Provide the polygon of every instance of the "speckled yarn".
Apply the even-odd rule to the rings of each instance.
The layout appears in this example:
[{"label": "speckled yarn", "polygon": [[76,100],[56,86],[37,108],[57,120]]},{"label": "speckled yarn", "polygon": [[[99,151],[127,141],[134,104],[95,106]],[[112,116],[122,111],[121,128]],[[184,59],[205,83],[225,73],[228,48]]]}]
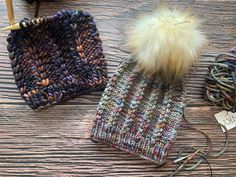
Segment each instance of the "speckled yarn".
[{"label": "speckled yarn", "polygon": [[144,75],[137,64],[131,59],[121,64],[117,72],[110,80],[104,92],[97,109],[96,117],[91,136],[92,140],[109,144],[114,147],[135,154],[137,154],[142,158],[150,160],[160,165],[164,163],[167,155],[176,136],[176,131],[180,124],[183,112],[184,105],[184,90],[182,82],[179,82],[168,86],[163,84],[159,80],[158,76],[150,76]]},{"label": "speckled yarn", "polygon": [[43,17],[31,20],[24,19],[19,23],[22,29],[11,32],[8,37],[8,48],[10,60],[16,83],[21,95],[28,105],[33,109],[37,109],[45,107],[54,103],[58,103],[71,98],[75,96],[97,90],[103,90],[105,87],[105,82],[107,74],[106,62],[102,50],[102,43],[92,16],[86,12],[69,10],[62,10],[51,16]]}]

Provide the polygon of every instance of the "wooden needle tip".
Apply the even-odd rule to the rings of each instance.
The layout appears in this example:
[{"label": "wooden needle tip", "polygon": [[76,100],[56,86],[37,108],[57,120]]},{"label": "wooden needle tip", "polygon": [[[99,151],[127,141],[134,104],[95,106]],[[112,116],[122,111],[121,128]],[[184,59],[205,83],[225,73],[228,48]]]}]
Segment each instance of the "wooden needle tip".
[{"label": "wooden needle tip", "polygon": [[11,25],[7,27],[2,28],[3,31],[10,30],[14,30],[21,29],[19,23],[17,23],[12,25]]}]

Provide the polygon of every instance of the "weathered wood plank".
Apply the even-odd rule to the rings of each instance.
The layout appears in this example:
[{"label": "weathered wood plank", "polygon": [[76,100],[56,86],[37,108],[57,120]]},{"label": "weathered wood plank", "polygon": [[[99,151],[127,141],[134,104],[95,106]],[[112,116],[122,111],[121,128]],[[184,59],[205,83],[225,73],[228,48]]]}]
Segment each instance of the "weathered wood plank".
[{"label": "weathered wood plank", "polygon": [[[0,141],[0,176],[7,174],[18,175],[37,175],[58,176],[74,175],[89,176],[93,175],[102,176],[130,176],[134,175],[141,176],[149,175],[158,176],[163,176],[168,174],[173,170],[173,166],[158,168],[154,164],[141,159],[140,158],[112,148],[106,145],[96,144],[89,139],[90,135],[90,131],[95,112],[96,106],[58,105],[50,108],[41,112],[34,112],[24,105],[3,105],[0,109],[0,134],[1,132]],[[216,108],[203,107],[197,108],[193,107],[187,109],[187,118],[195,123],[201,123],[196,127],[200,128],[209,134],[213,140],[215,150],[219,150],[223,146],[224,136],[212,115],[220,110]],[[210,159],[215,175],[223,173],[232,175],[235,173],[234,168],[236,164],[235,159],[236,153],[234,148],[236,131],[232,130],[230,133],[230,145],[226,153],[222,157],[215,159]],[[173,147],[169,158],[174,159],[178,150],[181,145],[195,145],[202,148],[206,147],[206,141],[204,137],[198,133],[181,128],[178,134],[177,140]],[[178,175],[182,176],[194,175],[198,176],[208,174],[207,165],[202,165],[198,170],[191,172],[183,172]],[[227,165],[223,162],[227,160]]]}]

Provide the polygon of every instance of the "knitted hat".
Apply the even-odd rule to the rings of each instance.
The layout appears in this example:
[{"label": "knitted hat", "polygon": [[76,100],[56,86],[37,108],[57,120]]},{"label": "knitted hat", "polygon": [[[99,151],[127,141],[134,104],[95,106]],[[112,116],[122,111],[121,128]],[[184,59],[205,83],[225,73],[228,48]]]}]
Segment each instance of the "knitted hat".
[{"label": "knitted hat", "polygon": [[58,12],[54,15],[30,20],[25,19],[20,22],[21,29],[12,31],[9,35],[7,40],[9,44],[8,45],[9,56],[11,60],[11,64],[17,86],[22,97],[31,108],[34,109],[42,108],[54,103],[58,103],[76,96],[93,91],[105,89],[105,81],[107,74],[106,62],[102,50],[102,43],[92,16],[86,12],[69,10],[63,10]]},{"label": "knitted hat", "polygon": [[[114,147],[140,156],[142,158],[150,160],[160,165],[166,161],[166,157],[176,137],[177,130],[180,124],[185,104],[184,99],[185,91],[182,77],[188,68],[186,66],[192,66],[195,55],[203,43],[205,38],[197,28],[197,24],[195,20],[192,16],[184,15],[178,11],[172,11],[168,9],[162,10],[158,10],[155,14],[142,17],[130,31],[129,38],[129,42],[133,56],[132,58],[125,61],[121,64],[116,74],[112,76],[104,92],[98,107],[95,121],[91,135],[92,140],[109,144]],[[188,36],[191,32],[191,38]]]},{"label": "knitted hat", "polygon": [[142,70],[138,66],[134,60],[130,59],[122,64],[119,68],[117,73],[112,77],[105,90],[99,104],[95,122],[92,132],[92,140],[108,143],[115,147],[132,153],[138,154],[142,157],[154,161],[159,164],[162,164],[164,159],[176,136],[176,130],[179,126],[184,108],[184,92],[181,82],[175,85],[167,86],[160,82],[158,76],[152,77],[143,74]]}]

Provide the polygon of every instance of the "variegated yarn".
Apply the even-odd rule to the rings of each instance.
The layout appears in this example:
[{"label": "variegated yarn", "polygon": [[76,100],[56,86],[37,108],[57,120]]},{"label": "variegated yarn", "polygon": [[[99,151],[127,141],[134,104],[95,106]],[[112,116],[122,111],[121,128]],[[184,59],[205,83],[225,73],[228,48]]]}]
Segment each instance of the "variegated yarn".
[{"label": "variegated yarn", "polygon": [[30,20],[25,19],[20,22],[21,29],[13,31],[8,35],[8,46],[9,56],[11,60],[11,64],[16,83],[22,97],[32,109],[36,109],[43,108],[49,105],[73,98],[73,97],[96,90],[103,90],[105,86],[105,82],[107,74],[106,62],[102,50],[102,43],[94,21],[92,16],[86,12],[69,10],[62,10],[53,15]]},{"label": "variegated yarn", "polygon": [[176,136],[176,131],[180,124],[183,112],[184,104],[184,92],[181,81],[170,86],[162,84],[158,76],[153,77],[143,74],[142,70],[132,58],[122,64],[119,68],[117,73],[112,77],[104,92],[98,107],[94,127],[93,127],[91,136],[93,140],[106,143],[118,148],[134,154],[138,154],[142,158],[151,160],[160,165],[163,164]]}]

